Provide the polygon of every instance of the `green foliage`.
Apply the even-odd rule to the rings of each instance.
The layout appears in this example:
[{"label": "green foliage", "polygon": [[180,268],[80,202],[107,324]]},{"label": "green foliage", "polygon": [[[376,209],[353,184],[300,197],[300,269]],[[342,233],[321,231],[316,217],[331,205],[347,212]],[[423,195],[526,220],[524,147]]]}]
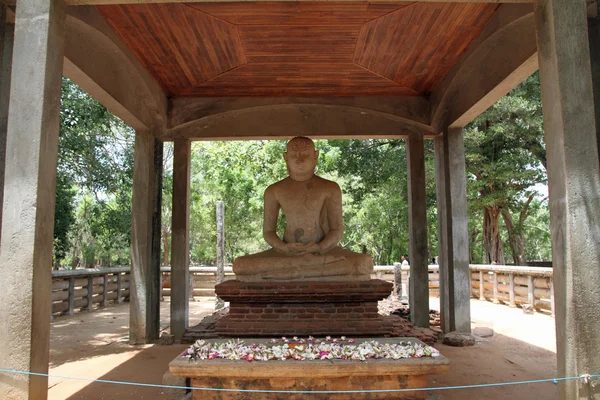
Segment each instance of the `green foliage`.
[{"label": "green foliage", "polygon": [[73,268],[79,266],[129,264],[129,255],[131,220],[131,197],[133,166],[133,148],[134,132],[99,103],[93,99],[67,78],[63,78],[61,101],[57,182],[57,197],[55,217],[55,239],[54,252],[55,264],[69,263]]},{"label": "green foliage", "polygon": [[212,263],[216,258],[216,201],[224,200],[225,212],[225,259],[230,262],[237,256],[266,249],[262,239],[262,199],[264,191],[268,185],[284,177],[286,172],[281,153],[284,143],[276,141],[236,142],[202,142],[194,143],[193,148],[191,175],[190,234],[191,261],[199,263]]},{"label": "green foliage", "polygon": [[[524,246],[523,218],[528,218],[529,196],[537,197],[535,186],[546,182],[546,156],[543,138],[543,123],[539,77],[537,73],[530,77],[469,124],[464,130],[467,173],[467,190],[469,199],[470,225],[472,240],[471,258],[475,262],[490,262],[493,256],[489,254],[491,246],[502,249],[504,243],[493,243],[501,239],[501,236],[491,236],[493,231],[498,231],[502,225],[498,219],[501,214],[504,218],[505,241],[513,238],[516,242],[506,242],[505,247],[512,247],[513,257],[518,263],[519,251],[514,245]],[[480,252],[474,246],[477,240],[484,241],[484,252]],[[514,227],[505,224],[508,217],[516,223]],[[489,222],[480,223],[487,214]]]}]

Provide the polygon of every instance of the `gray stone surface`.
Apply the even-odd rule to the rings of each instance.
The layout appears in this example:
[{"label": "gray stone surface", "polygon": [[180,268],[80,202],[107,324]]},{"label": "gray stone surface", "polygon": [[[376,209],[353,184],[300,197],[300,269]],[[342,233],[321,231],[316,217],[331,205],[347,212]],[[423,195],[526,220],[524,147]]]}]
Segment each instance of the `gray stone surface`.
[{"label": "gray stone surface", "polygon": [[[186,400],[186,388],[164,388],[160,390],[162,394],[161,398],[168,400]],[[174,376],[168,371],[166,371],[163,376],[162,383],[163,385],[172,386],[186,386],[186,378],[181,376]],[[193,397],[189,396],[190,400]]]},{"label": "gray stone surface", "polygon": [[453,331],[445,334],[442,339],[442,343],[449,346],[460,347],[473,346],[476,342],[476,338],[471,334],[462,333]]},{"label": "gray stone surface", "polygon": [[[16,13],[9,111],[7,124],[6,159],[0,263],[0,335],[2,342],[0,353],[1,368],[47,373],[49,357],[51,274],[56,173],[63,50],[65,4],[61,1],[20,0]],[[47,397],[48,377],[6,374],[0,380],[0,399],[43,399]]]},{"label": "gray stone surface", "polygon": [[175,337],[175,341],[180,341],[188,326],[189,294],[188,280],[189,276],[189,218],[190,188],[191,142],[184,139],[175,141],[174,148],[173,174],[172,227],[171,262],[172,269],[171,278],[171,332]]},{"label": "gray stone surface", "polygon": [[132,202],[131,258],[132,262],[130,288],[130,336],[129,340],[131,344],[139,344],[148,343],[158,339],[159,329],[158,313],[160,300],[160,294],[158,288],[160,278],[153,266],[152,250],[153,246],[153,220],[155,196],[155,138],[148,132],[136,132],[134,152],[134,168]]},{"label": "gray stone surface", "polygon": [[437,138],[435,143],[436,185],[438,208],[438,227],[440,278],[441,327],[444,332],[456,331],[470,333],[470,282],[467,215],[466,180],[465,162],[463,138],[461,129],[447,129],[441,137]]},{"label": "gray stone surface", "polygon": [[411,136],[408,140],[407,153],[408,194],[409,212],[410,264],[410,281],[409,296],[411,316],[411,320],[416,326],[429,328],[429,288],[427,220],[426,209],[425,172],[424,149],[424,142],[422,137]]},{"label": "gray stone surface", "polygon": [[483,338],[490,337],[494,335],[494,331],[492,328],[486,327],[477,327],[472,330],[473,335]]},{"label": "gray stone surface", "polygon": [[157,339],[160,331],[160,303],[162,295],[162,275],[160,271],[161,263],[161,243],[162,226],[161,222],[162,216],[162,195],[164,146],[162,141],[154,138],[154,154],[152,172],[153,185],[152,190],[151,248],[151,253],[150,268],[147,277],[149,300],[152,306],[146,316],[146,323],[149,328],[147,340],[151,342]]},{"label": "gray stone surface", "polygon": [[12,62],[12,56],[14,36],[14,25],[6,21],[7,6],[2,4],[0,12],[0,106],[0,227],[2,219],[2,208],[4,189],[4,184],[6,148],[6,143],[10,86]]},{"label": "gray stone surface", "polygon": [[600,15],[597,15],[593,18],[588,18],[588,33],[590,44],[591,72],[592,70],[593,89],[595,109],[597,142],[600,150]]},{"label": "gray stone surface", "polygon": [[161,345],[170,345],[174,344],[174,335],[169,334],[165,332],[163,332],[160,337],[158,341],[158,344]]},{"label": "gray stone surface", "polygon": [[534,314],[535,311],[533,305],[529,304],[523,304],[522,303],[521,308],[525,314]]},{"label": "gray stone surface", "polygon": [[[597,355],[600,347],[600,315],[596,306],[600,295],[600,270],[597,266],[600,259],[600,174],[591,74],[586,7],[585,0],[541,0],[535,10],[547,156],[547,165],[554,274],[555,311],[557,327],[557,376],[575,376],[600,371],[600,359]],[[575,380],[559,383],[561,399],[587,398],[584,387]]]}]

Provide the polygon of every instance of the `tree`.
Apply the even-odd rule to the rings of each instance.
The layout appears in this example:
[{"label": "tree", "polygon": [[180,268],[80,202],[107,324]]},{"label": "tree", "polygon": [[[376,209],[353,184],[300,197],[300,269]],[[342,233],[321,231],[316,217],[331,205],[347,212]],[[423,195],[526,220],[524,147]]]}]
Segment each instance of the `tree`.
[{"label": "tree", "polygon": [[73,256],[72,265],[111,265],[115,263],[128,263],[131,222],[131,195],[133,168],[133,131],[98,102],[93,99],[67,78],[63,78],[61,101],[57,182],[57,196],[55,218],[55,244],[54,255],[56,266],[63,260],[71,247]]},{"label": "tree", "polygon": [[[525,238],[523,234],[523,226],[528,215],[529,206],[535,197],[534,185],[546,182],[545,169],[545,147],[543,141],[543,125],[539,84],[539,77],[537,72],[504,97],[465,128],[465,142],[470,202],[481,208],[483,217],[482,231],[485,262],[490,263],[494,261],[505,263],[505,257],[500,225],[500,216],[504,220],[514,261],[518,264],[525,264]],[[519,217],[514,219],[512,215],[515,211]]]}]

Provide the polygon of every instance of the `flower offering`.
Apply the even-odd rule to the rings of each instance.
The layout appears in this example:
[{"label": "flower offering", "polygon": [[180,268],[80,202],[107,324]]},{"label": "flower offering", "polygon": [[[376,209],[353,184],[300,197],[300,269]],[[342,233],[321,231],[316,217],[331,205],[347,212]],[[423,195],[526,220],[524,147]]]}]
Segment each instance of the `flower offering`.
[{"label": "flower offering", "polygon": [[295,337],[291,340],[284,337],[280,339],[272,339],[266,343],[257,344],[253,343],[249,344],[240,339],[213,343],[202,340],[198,340],[180,355],[191,360],[206,360],[219,359],[257,361],[284,360],[290,359],[299,360],[332,360],[336,359],[345,360],[390,359],[394,360],[411,358],[436,357],[440,355],[438,350],[428,345],[410,342],[380,343],[376,340],[365,340],[357,343],[355,339],[347,339],[346,337],[336,338],[326,337],[323,341],[309,336],[306,340]]}]

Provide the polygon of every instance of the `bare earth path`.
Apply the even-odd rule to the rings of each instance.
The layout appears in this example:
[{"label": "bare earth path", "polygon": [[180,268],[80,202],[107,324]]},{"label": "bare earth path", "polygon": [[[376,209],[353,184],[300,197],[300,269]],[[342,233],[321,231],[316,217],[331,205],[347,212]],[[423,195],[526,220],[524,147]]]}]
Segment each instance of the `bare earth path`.
[{"label": "bare earth path", "polygon": [[[554,318],[544,314],[526,315],[520,310],[471,299],[472,325],[494,328],[494,336],[483,340],[474,347],[464,348],[455,348],[437,344],[442,354],[452,360],[449,374],[431,377],[430,387],[453,386],[541,379],[555,377],[556,370]],[[129,318],[128,303],[89,313],[81,313],[74,316],[58,318],[52,322],[50,360],[50,375],[156,384],[161,384],[163,375],[169,362],[187,346],[182,345],[164,346],[159,345],[131,346],[127,343]],[[49,400],[71,399],[166,399],[165,392],[159,388],[120,385],[52,377],[49,381]],[[536,384],[474,389],[458,389],[432,392],[432,398],[443,400],[472,399],[532,399],[541,400],[558,398],[557,387],[551,383]],[[190,304],[190,324],[195,324],[212,311],[214,298],[201,298]],[[169,319],[169,301],[161,304],[161,328],[167,328]],[[432,309],[437,307],[437,300],[432,300]]]}]

